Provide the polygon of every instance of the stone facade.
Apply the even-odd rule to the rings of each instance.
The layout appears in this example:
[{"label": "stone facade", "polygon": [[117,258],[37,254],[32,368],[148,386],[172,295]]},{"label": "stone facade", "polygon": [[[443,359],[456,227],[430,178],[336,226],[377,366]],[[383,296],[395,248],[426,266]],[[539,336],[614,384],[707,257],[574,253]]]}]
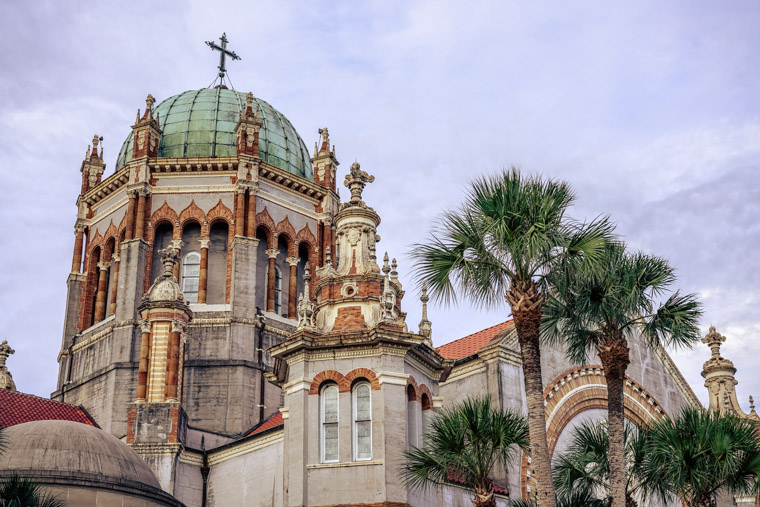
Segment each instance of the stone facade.
[{"label": "stone facade", "polygon": [[[150,94],[125,146],[131,154],[115,172],[103,180],[105,166],[96,135],[81,167],[82,176],[57,387],[51,398],[84,407],[104,430],[127,442],[148,463],[162,489],[187,506],[276,505],[471,506],[470,492],[453,483],[421,493],[407,490],[398,474],[406,448],[424,443],[424,428],[437,409],[475,395],[488,394],[500,408],[526,412],[515,329],[509,322],[437,350],[432,347],[433,327],[427,316],[427,293],[422,294],[423,316],[417,333],[409,330],[402,307],[404,295],[395,258],[377,259],[379,215],[362,200],[363,188],[375,179],[354,162],[343,181],[352,196],[341,204],[336,187],[338,161],[327,128],[320,129],[308,178],[288,171],[260,155],[274,136],[257,100],[249,93],[226,134],[234,136],[237,155],[172,158],[161,156],[167,122],[154,114],[154,99]],[[597,416],[606,403],[606,381],[598,360],[582,366],[569,364],[562,349],[546,347],[542,352],[549,441],[553,450],[563,448],[563,437],[586,416]],[[650,351],[640,340],[632,339],[626,394],[626,415],[635,423],[651,421],[698,401],[664,350]],[[530,458],[526,455],[496,476],[498,506],[532,491]]]}]

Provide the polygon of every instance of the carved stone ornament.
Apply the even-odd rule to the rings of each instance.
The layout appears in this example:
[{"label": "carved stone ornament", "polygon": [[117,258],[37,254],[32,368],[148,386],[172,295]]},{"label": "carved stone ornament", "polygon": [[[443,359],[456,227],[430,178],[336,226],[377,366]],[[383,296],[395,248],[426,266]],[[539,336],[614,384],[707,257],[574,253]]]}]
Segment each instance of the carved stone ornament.
[{"label": "carved stone ornament", "polygon": [[137,135],[137,139],[138,149],[141,150],[144,148],[146,139],[146,132],[145,130],[141,130]]},{"label": "carved stone ornament", "polygon": [[304,290],[299,296],[297,307],[297,319],[298,317],[297,329],[302,329],[307,327],[312,328],[316,326],[315,317],[316,317],[315,306],[311,300],[309,295],[310,293],[309,282],[311,278],[309,268],[307,263],[304,272]]},{"label": "carved stone ornament", "polygon": [[359,241],[361,237],[361,233],[358,228],[351,228],[348,232],[347,238],[349,242],[352,246],[355,246]]},{"label": "carved stone ornament", "polygon": [[381,321],[396,321],[396,312],[395,308],[396,300],[396,296],[395,292],[391,287],[387,274],[384,278],[384,288],[381,301]]},{"label": "carved stone ornament", "polygon": [[179,249],[173,245],[159,251],[159,255],[164,268],[164,271],[159,279],[155,281],[144,298],[144,300],[151,302],[180,302],[184,303],[184,298],[176,279],[173,274],[173,268],[178,261],[179,253]]},{"label": "carved stone ornament", "polygon": [[355,162],[351,165],[349,174],[347,174],[344,181],[344,185],[350,190],[351,194],[350,204],[355,205],[360,205],[362,202],[362,192],[367,183],[371,183],[375,180],[374,176],[368,174],[366,171],[361,171],[359,162]]},{"label": "carved stone ornament", "polygon": [[0,344],[0,389],[4,389],[12,391],[16,391],[16,387],[9,370],[6,368],[6,361],[9,355],[16,353],[8,344],[7,340],[3,340]]}]

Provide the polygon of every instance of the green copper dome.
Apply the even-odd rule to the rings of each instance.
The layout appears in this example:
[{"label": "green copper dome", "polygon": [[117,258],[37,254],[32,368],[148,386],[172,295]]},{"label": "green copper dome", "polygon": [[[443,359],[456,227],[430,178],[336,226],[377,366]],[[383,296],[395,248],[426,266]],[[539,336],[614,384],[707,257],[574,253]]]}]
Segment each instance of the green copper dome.
[{"label": "green copper dome", "polygon": [[[246,94],[227,89],[212,88],[188,91],[166,99],[154,108],[154,116],[158,116],[162,132],[158,156],[167,158],[200,157],[223,157],[236,155],[235,126],[245,105]],[[259,156],[268,163],[307,179],[314,179],[309,154],[305,144],[292,125],[282,114],[265,101],[253,98],[260,108],[264,123],[260,131]],[[116,171],[132,159],[133,145],[133,136],[131,132],[123,144],[117,159]]]}]

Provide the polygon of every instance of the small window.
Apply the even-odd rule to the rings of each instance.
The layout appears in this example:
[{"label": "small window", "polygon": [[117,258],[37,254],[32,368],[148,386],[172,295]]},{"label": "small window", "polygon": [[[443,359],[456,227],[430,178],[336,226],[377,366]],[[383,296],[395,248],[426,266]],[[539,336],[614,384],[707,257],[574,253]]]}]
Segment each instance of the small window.
[{"label": "small window", "polygon": [[198,293],[200,269],[200,254],[197,252],[190,252],[183,258],[182,283],[182,289],[185,299],[190,303],[197,303],[198,299]]},{"label": "small window", "polygon": [[338,387],[334,384],[330,384],[323,388],[321,395],[321,431],[322,453],[322,463],[339,462],[339,445],[338,422],[339,411],[338,404]]},{"label": "small window", "polygon": [[281,302],[282,292],[282,276],[279,267],[275,267],[275,304],[274,313],[280,315],[282,306]]},{"label": "small window", "polygon": [[369,383],[365,382],[360,382],[355,385],[353,389],[353,418],[354,450],[354,461],[372,460],[372,439],[371,416],[371,392]]}]

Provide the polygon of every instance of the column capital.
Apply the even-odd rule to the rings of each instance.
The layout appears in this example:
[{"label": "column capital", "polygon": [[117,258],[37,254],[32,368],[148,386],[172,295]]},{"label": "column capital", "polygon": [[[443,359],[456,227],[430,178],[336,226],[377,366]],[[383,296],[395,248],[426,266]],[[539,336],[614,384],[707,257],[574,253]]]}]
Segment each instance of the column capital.
[{"label": "column capital", "polygon": [[297,266],[300,260],[300,258],[299,257],[291,256],[285,259],[288,264],[292,267]]},{"label": "column capital", "polygon": [[207,238],[203,239],[201,239],[199,240],[201,249],[207,249],[211,246],[210,245],[211,240]]},{"label": "column capital", "polygon": [[180,334],[184,334],[187,330],[187,323],[184,321],[180,319],[174,319],[172,322],[172,332],[179,332]]},{"label": "column capital", "polygon": [[74,234],[76,235],[80,233],[83,233],[86,227],[84,219],[78,218],[74,226]]},{"label": "column capital", "polygon": [[102,271],[103,271],[107,270],[110,266],[110,261],[99,261],[97,264],[98,269]]},{"label": "column capital", "polygon": [[265,252],[270,259],[276,259],[279,253],[279,250],[274,248],[270,249],[267,249]]},{"label": "column capital", "polygon": [[120,261],[120,257],[118,253],[114,252],[112,255],[111,259],[113,263],[121,262]]},{"label": "column capital", "polygon": [[140,325],[141,333],[150,333],[151,331],[151,325],[149,321],[145,320],[140,320],[138,323],[139,327]]}]

